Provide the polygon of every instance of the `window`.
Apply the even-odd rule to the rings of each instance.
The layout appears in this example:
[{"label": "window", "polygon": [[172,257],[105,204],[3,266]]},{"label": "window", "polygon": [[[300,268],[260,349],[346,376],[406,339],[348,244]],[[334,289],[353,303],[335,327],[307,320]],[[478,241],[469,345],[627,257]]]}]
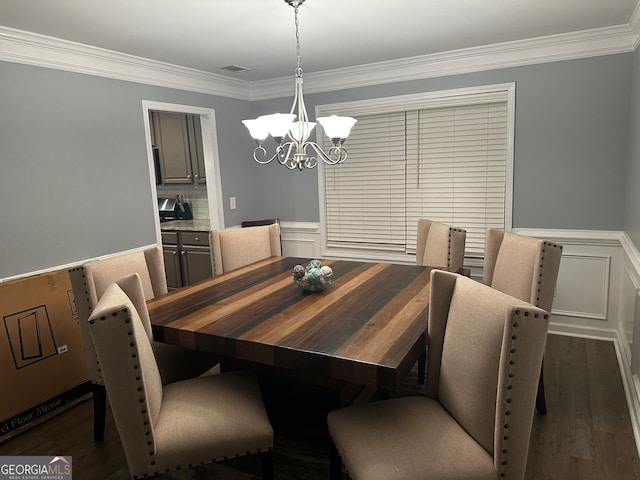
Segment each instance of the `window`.
[{"label": "window", "polygon": [[346,255],[376,258],[405,257],[415,253],[417,220],[422,217],[467,229],[466,257],[483,257],[486,227],[510,228],[513,119],[515,84],[509,84],[323,106],[317,108],[316,115],[336,114],[353,116],[359,119],[345,145],[350,155],[343,164],[322,168],[320,178],[321,207],[325,228],[325,253],[331,255]]}]

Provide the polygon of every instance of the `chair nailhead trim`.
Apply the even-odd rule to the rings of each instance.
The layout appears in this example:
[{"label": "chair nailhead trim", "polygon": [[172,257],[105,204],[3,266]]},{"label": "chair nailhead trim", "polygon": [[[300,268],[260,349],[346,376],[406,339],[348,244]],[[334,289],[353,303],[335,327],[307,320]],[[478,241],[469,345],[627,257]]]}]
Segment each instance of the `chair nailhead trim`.
[{"label": "chair nailhead trim", "polygon": [[[128,346],[132,349],[130,358],[133,360],[131,366],[135,374],[134,378],[137,383],[137,391],[142,393],[141,397],[137,401],[143,406],[140,410],[141,419],[145,434],[148,439],[146,443],[150,449],[148,453],[150,460],[149,465],[152,467],[156,465],[154,443],[152,437],[152,432],[150,428],[149,429],[150,423],[147,413],[148,413],[145,403],[144,386],[142,382],[142,375],[139,373],[140,369],[140,364],[138,361],[138,354],[136,349],[137,345],[135,341],[133,327],[127,333],[131,339]],[[131,325],[131,321],[130,317],[124,318],[124,323]],[[153,476],[158,475],[157,470],[151,475]],[[143,478],[147,478],[150,474],[145,474]],[[123,309],[123,312],[128,313],[128,309]]]},{"label": "chair nailhead trim", "polygon": [[[507,385],[507,394],[505,400],[506,405],[504,413],[504,429],[503,442],[505,442],[502,449],[502,453],[503,457],[501,461],[501,467],[500,478],[506,477],[506,473],[503,471],[503,467],[506,467],[508,463],[508,459],[506,456],[508,452],[508,446],[506,443],[509,439],[509,435],[506,434],[510,424],[506,420],[510,417],[511,413],[510,407],[512,403],[512,394],[513,386],[510,379],[514,378],[514,373],[513,369],[516,362],[514,356],[517,350],[516,346],[512,344],[509,351],[510,357],[508,362],[509,366],[509,369],[507,377],[509,381]],[[511,325],[512,329],[511,339],[515,342],[519,336],[515,334],[515,330],[519,327],[519,322],[517,317],[526,317],[530,315],[530,312],[526,311],[516,310],[515,313],[516,318],[514,318]],[[537,313],[533,315],[537,317]]]},{"label": "chair nailhead trim", "polygon": [[452,253],[451,255],[452,245],[452,232],[466,233],[466,230],[458,228],[453,227],[449,227],[448,232],[448,242],[447,263],[447,267],[451,267]]}]

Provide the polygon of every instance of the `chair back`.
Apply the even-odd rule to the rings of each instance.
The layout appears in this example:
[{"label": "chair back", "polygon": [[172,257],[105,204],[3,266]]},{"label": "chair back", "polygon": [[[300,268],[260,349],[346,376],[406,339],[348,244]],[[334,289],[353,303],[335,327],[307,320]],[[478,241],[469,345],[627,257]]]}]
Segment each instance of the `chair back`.
[{"label": "chair back", "polygon": [[550,313],[551,312],[563,246],[548,241],[512,233],[499,229],[488,229],[486,238],[483,277],[483,282],[491,287],[537,306]]},{"label": "chair back", "polygon": [[[88,325],[115,421],[130,470],[134,474],[148,472],[155,459],[156,447],[154,437],[154,426],[158,419],[162,402],[162,382],[148,334],[140,318],[140,312],[124,290],[132,293],[137,300],[143,297],[143,291],[139,276],[134,273],[123,278],[107,287],[89,318]],[[139,307],[146,310],[144,302]]]},{"label": "chair back", "polygon": [[548,325],[548,314],[543,310],[517,298],[512,297],[466,277],[434,269],[431,281],[428,333],[427,395],[438,400],[466,431],[491,455],[498,478],[524,478],[535,403],[535,396],[546,340]]},{"label": "chair back", "polygon": [[464,256],[466,237],[466,230],[454,227],[426,219],[419,219],[417,226],[416,261],[417,265],[422,265],[436,267],[448,267],[458,269],[462,268],[464,263]]},{"label": "chair back", "polygon": [[269,257],[281,255],[280,234],[280,227],[278,223],[269,225],[221,230],[212,230],[211,235],[212,261],[215,274],[220,274]]},{"label": "chair back", "polygon": [[[103,384],[100,371],[97,367],[96,356],[90,336],[87,322],[91,312],[106,289],[111,283],[128,274],[138,273],[145,301],[168,291],[164,269],[164,261],[161,247],[157,246],[144,250],[92,261],[86,263],[81,267],[76,267],[69,270],[75,302],[84,343],[85,354],[91,381],[98,384]],[[151,338],[151,326],[147,315],[144,312],[141,316],[145,329]]]},{"label": "chair back", "polygon": [[[276,224],[280,225],[280,218],[273,218],[269,219],[253,220],[241,221],[241,227],[244,228],[258,226],[262,226]],[[282,253],[282,240],[280,235],[279,238],[281,251]]]}]

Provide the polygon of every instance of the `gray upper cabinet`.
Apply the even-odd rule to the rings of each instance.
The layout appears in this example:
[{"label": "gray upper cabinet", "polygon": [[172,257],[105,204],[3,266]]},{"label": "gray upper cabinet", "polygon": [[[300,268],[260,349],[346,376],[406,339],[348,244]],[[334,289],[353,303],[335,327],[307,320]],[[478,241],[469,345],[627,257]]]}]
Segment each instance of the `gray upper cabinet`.
[{"label": "gray upper cabinet", "polygon": [[200,117],[196,115],[168,112],[151,112],[152,136],[154,146],[158,148],[161,183],[165,185],[180,184],[205,184],[206,180],[200,122]]},{"label": "gray upper cabinet", "polygon": [[189,141],[194,179],[195,184],[206,184],[206,175],[204,161],[202,133],[200,119],[200,115],[186,115],[187,127],[189,135]]}]

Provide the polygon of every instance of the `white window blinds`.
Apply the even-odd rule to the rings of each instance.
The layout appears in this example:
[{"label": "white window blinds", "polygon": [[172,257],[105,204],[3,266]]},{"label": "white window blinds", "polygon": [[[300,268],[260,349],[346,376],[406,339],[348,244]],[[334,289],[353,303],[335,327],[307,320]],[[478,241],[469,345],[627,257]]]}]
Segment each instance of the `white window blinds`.
[{"label": "white window blinds", "polygon": [[511,122],[509,89],[499,88],[494,91],[441,96],[423,99],[412,97],[399,102],[387,101],[383,105],[358,107],[354,105],[331,109],[331,113],[348,114],[359,119],[346,144],[350,156],[344,164],[324,168],[324,201],[327,247],[331,249],[372,249],[415,253],[417,219],[426,218],[467,229],[466,256],[481,257],[484,251],[485,232],[488,227],[505,228],[505,198],[510,191],[508,174],[511,160]]},{"label": "white window blinds", "polygon": [[405,232],[406,162],[405,146],[406,132],[404,112],[392,112],[366,116],[358,119],[358,129],[349,136],[348,160],[325,171],[325,200],[327,243],[330,247],[383,248],[404,251],[406,242]]}]

